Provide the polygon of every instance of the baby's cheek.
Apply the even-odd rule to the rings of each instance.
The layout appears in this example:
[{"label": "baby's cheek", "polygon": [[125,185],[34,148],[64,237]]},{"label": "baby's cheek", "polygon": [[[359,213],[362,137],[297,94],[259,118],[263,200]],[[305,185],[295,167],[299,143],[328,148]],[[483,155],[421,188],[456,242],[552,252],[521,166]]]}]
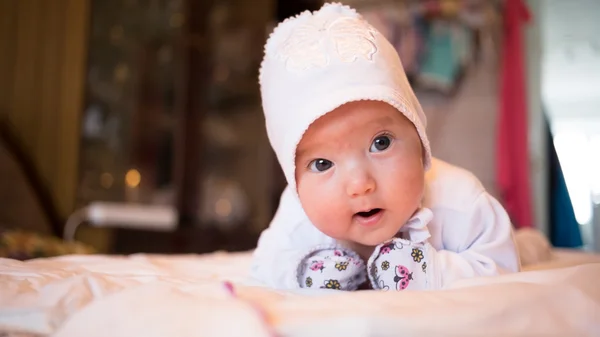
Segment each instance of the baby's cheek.
[{"label": "baby's cheek", "polygon": [[309,179],[313,177],[308,177],[308,179],[304,179],[298,182],[298,194],[303,208],[309,219],[319,231],[335,239],[342,240],[347,238],[349,227],[351,220],[346,218],[348,213],[347,206],[339,202],[340,198],[336,197],[337,193],[337,186],[325,183],[317,179]]},{"label": "baby's cheek", "polygon": [[345,239],[346,237],[344,229],[339,224],[332,221],[329,221],[325,219],[319,219],[318,223],[314,223],[317,229],[328,236],[340,240]]},{"label": "baby's cheek", "polygon": [[337,207],[333,204],[322,200],[315,202],[307,203],[304,207],[308,217],[318,230],[334,239],[346,239],[348,227],[347,221],[342,216],[345,212]]}]

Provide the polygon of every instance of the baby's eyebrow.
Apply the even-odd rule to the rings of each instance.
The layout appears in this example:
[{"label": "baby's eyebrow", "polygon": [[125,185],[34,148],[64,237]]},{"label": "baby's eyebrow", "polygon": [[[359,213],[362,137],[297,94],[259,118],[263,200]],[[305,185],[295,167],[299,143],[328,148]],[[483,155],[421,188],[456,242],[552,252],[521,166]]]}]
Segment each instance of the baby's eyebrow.
[{"label": "baby's eyebrow", "polygon": [[306,153],[310,151],[310,149],[306,149],[304,148],[302,149],[298,149],[296,152],[296,159],[301,158],[303,158],[306,154]]},{"label": "baby's eyebrow", "polygon": [[384,116],[373,120],[366,124],[369,124],[367,125],[376,124],[380,126],[389,126],[392,122],[393,124],[393,118],[389,116]]},{"label": "baby's eyebrow", "polygon": [[305,146],[301,148],[297,148],[295,158],[298,159],[302,159],[307,156],[313,156],[318,155],[314,152],[321,152],[326,145],[320,142],[311,142]]}]

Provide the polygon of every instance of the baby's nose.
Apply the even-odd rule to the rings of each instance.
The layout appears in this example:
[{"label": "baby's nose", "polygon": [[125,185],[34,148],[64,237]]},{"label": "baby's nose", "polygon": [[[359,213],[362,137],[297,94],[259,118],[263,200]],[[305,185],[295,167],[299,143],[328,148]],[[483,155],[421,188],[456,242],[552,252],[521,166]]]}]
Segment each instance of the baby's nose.
[{"label": "baby's nose", "polygon": [[374,192],[376,188],[376,183],[374,179],[368,172],[365,171],[361,172],[355,172],[351,174],[347,182],[346,191],[347,189],[347,194],[351,197],[366,195]]}]

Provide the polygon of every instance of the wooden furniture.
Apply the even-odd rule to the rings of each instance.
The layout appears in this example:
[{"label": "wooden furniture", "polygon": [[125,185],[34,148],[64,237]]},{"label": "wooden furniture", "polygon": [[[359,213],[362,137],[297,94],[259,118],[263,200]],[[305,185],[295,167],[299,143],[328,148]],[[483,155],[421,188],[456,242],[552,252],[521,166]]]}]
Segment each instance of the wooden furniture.
[{"label": "wooden furniture", "polygon": [[[0,118],[11,124],[11,132],[19,139],[20,147],[30,160],[42,183],[49,191],[59,217],[63,219],[73,211],[78,180],[78,168],[80,124],[79,116],[83,105],[83,93],[86,70],[89,0],[55,0],[49,1],[27,0],[1,0],[0,6]],[[7,186],[0,179],[0,189]]]},{"label": "wooden furniture", "polygon": [[60,237],[62,233],[62,222],[51,194],[51,192],[43,181],[31,157],[24,149],[23,142],[16,133],[14,127],[10,125],[7,119],[0,119],[0,229],[25,230]]},{"label": "wooden furniture", "polygon": [[52,1],[20,0],[0,2],[0,74],[0,117],[10,122],[41,188],[47,192],[43,221],[54,234],[60,235],[61,226],[72,212],[94,200],[174,205],[181,213],[180,230],[171,234],[126,230],[96,230],[82,225],[77,237],[107,252],[200,252],[218,249],[250,249],[276,209],[285,181],[267,141],[257,81],[258,70],[266,37],[277,21],[305,10],[319,8],[320,1],[307,0],[207,1],[181,0],[60,0]]},{"label": "wooden furniture", "polygon": [[86,102],[82,117],[81,166],[77,205],[83,206],[93,200],[175,205],[180,214],[179,229],[173,233],[120,229],[112,232],[113,253],[131,253],[141,251],[162,252],[203,252],[221,249],[242,250],[255,246],[258,235],[273,215],[284,181],[267,140],[257,81],[259,65],[268,27],[274,20],[274,1],[264,0],[251,2],[236,0],[226,2],[181,0],[142,1],[90,0],[90,27],[86,90]]}]

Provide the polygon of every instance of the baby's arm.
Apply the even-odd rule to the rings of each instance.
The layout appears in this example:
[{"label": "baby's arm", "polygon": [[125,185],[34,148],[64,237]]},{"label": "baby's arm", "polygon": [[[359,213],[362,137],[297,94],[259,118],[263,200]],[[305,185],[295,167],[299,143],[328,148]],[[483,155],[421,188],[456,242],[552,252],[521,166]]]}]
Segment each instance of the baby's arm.
[{"label": "baby's arm", "polygon": [[353,290],[366,279],[364,263],[350,250],[338,246],[336,241],[321,233],[309,223],[300,205],[290,189],[286,188],[282,195],[278,210],[269,227],[262,233],[253,256],[251,271],[252,277],[270,287],[286,289],[302,288],[338,288],[344,290]]},{"label": "baby's arm", "polygon": [[349,250],[339,247],[330,248],[326,247],[322,248],[317,247],[308,253],[298,267],[297,279],[300,287],[305,288],[319,288],[341,290],[355,290],[366,281],[366,272],[364,263],[357,254]]},{"label": "baby's arm", "polygon": [[512,225],[503,207],[486,192],[481,192],[460,224],[449,220],[442,229],[444,249],[437,250],[427,242],[410,241],[401,239],[394,239],[377,247],[368,263],[369,277],[374,288],[383,289],[441,289],[460,279],[479,276],[492,276],[519,271],[520,267],[518,255],[512,235]]}]

